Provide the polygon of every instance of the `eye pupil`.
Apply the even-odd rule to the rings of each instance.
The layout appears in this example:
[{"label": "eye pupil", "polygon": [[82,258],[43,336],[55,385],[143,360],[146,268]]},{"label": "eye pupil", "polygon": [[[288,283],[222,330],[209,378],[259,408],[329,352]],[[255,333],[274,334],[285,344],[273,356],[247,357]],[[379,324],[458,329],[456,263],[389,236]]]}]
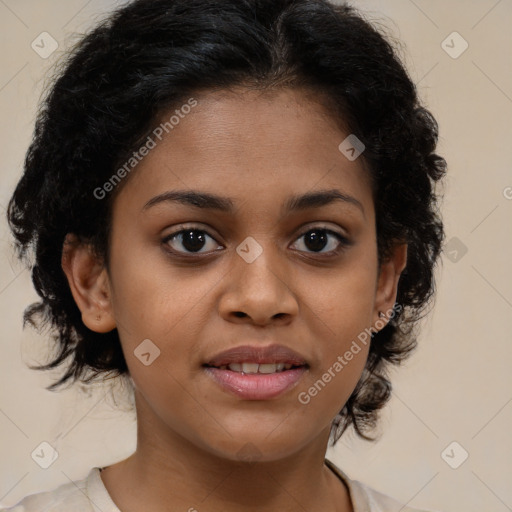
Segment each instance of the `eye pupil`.
[{"label": "eye pupil", "polygon": [[318,251],[322,250],[325,246],[327,242],[327,234],[323,231],[309,231],[305,236],[305,244],[307,248],[313,251]]},{"label": "eye pupil", "polygon": [[200,250],[203,246],[205,242],[204,234],[200,231],[194,230],[188,231],[183,231],[182,236],[182,241],[183,247],[185,247],[188,251],[192,252],[196,252]]}]

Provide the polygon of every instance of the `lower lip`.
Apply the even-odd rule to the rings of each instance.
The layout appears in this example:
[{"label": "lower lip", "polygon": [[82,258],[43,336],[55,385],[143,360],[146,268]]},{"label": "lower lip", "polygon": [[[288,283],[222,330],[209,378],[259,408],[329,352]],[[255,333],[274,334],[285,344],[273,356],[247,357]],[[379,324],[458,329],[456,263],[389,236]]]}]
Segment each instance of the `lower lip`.
[{"label": "lower lip", "polygon": [[206,372],[224,389],[241,398],[252,400],[267,400],[278,396],[295,386],[306,371],[306,367],[300,367],[271,374],[245,374],[228,370],[223,370],[212,367],[205,367]]}]

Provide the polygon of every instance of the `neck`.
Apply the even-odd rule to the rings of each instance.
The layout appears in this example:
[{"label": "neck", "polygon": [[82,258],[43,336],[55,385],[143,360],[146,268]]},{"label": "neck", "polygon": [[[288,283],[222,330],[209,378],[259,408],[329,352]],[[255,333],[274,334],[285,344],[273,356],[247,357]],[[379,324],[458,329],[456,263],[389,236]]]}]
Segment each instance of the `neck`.
[{"label": "neck", "polygon": [[[352,512],[348,491],[342,482],[324,463],[329,433],[328,427],[316,438],[296,452],[275,460],[267,460],[262,456],[250,462],[223,457],[200,445],[200,440],[194,442],[171,430],[158,418],[145,409],[148,405],[137,399],[137,450],[127,459],[102,471],[102,479],[114,501],[122,512],[144,509],[156,511],[186,511],[222,510],[226,512],[257,510],[263,512],[271,511],[322,510],[326,512]],[[248,444],[243,453],[249,452],[252,445]]]}]

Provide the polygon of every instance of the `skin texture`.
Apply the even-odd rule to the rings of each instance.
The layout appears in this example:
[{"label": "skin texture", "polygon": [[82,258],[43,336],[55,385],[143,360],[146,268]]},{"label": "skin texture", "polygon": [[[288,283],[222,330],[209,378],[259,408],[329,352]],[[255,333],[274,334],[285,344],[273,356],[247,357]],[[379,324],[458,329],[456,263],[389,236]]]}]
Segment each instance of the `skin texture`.
[{"label": "skin texture", "polygon": [[[298,510],[352,511],[346,487],[324,464],[331,421],[343,406],[359,380],[369,350],[367,345],[306,405],[296,398],[323,375],[364,329],[376,325],[379,311],[389,311],[395,303],[398,279],[406,263],[406,244],[397,245],[393,256],[378,269],[374,208],[369,178],[360,158],[350,162],[337,148],[347,135],[308,91],[288,89],[266,93],[237,89],[197,95],[198,105],[144,158],[123,185],[114,203],[109,272],[84,245],[74,244],[70,235],[64,249],[62,265],[85,324],[99,333],[117,328],[135,390],[138,425],[137,451],[129,458],[102,471],[102,480],[122,512],[140,510],[257,511]],[[271,400],[244,400],[225,391],[207,376],[202,365],[219,352],[243,344],[267,346],[276,342],[294,349],[306,359],[310,368],[294,388]],[[145,204],[159,194],[176,189],[201,191],[232,198],[234,213],[207,210],[168,201],[143,210]],[[340,201],[288,214],[282,208],[289,196],[334,188],[360,201],[364,212],[355,204]],[[324,256],[340,244],[332,234],[319,254],[308,248],[304,234],[319,226],[333,230],[351,241],[334,256]],[[163,238],[186,227],[206,231],[202,259],[188,251],[179,238],[163,243]],[[264,251],[254,262],[248,264],[235,250],[248,235],[254,238]],[[145,367],[133,352],[144,339],[149,339],[161,350],[160,356]],[[241,453],[252,453],[257,462],[241,462]]]}]

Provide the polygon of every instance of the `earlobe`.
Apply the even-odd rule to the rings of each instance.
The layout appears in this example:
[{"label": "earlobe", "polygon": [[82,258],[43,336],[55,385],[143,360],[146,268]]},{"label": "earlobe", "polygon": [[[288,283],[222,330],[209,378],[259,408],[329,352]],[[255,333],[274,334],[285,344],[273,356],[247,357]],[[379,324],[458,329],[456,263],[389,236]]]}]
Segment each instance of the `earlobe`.
[{"label": "earlobe", "polygon": [[82,314],[82,320],[87,327],[96,332],[108,332],[114,329],[116,325],[112,310],[110,287],[108,273],[102,262],[99,261],[89,245],[80,242],[74,234],[67,234],[63,246],[61,265],[63,270],[67,277],[71,292],[76,303]]},{"label": "earlobe", "polygon": [[[378,279],[375,299],[374,314],[374,323],[378,318],[380,323],[387,322],[396,300],[399,279],[402,272],[405,268],[407,263],[407,244],[404,243],[395,245],[389,258],[381,264]],[[380,311],[383,315],[379,314]]]}]

